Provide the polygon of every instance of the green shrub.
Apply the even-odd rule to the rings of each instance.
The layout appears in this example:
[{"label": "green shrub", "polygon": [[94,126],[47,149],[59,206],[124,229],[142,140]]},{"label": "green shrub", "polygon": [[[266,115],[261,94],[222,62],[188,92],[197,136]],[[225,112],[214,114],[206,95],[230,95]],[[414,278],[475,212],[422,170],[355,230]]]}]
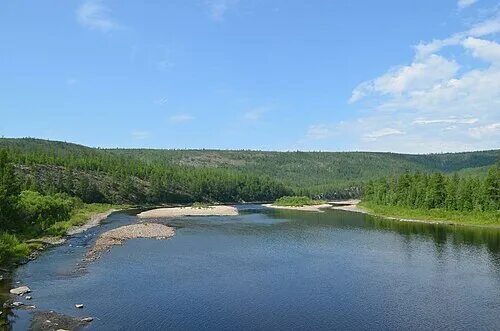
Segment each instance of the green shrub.
[{"label": "green shrub", "polygon": [[315,200],[305,196],[286,196],[278,199],[274,202],[274,205],[279,206],[291,206],[296,207],[305,206],[318,205],[326,203],[326,201],[324,200]]},{"label": "green shrub", "polygon": [[207,209],[212,207],[209,204],[200,202],[196,202],[192,204],[192,208],[203,209]]},{"label": "green shrub", "polygon": [[0,233],[0,265],[5,265],[12,262],[20,259],[27,256],[29,254],[30,250],[29,246],[25,243],[20,242],[15,235],[6,233]]},{"label": "green shrub", "polygon": [[37,192],[31,191],[22,191],[19,197],[19,208],[21,215],[21,221],[22,225],[25,229],[28,228],[30,233],[35,234],[39,234],[43,233],[55,223],[68,220],[71,216],[72,211],[76,208],[82,205],[82,203],[79,199],[70,197],[66,194],[60,193],[48,195],[43,195]]}]

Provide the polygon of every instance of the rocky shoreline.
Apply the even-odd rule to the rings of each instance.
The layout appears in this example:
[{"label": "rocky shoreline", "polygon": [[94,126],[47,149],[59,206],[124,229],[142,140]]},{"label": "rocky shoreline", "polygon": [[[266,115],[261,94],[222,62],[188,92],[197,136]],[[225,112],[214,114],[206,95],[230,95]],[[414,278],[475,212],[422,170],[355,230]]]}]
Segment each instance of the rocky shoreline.
[{"label": "rocky shoreline", "polygon": [[114,246],[123,244],[127,240],[139,238],[146,238],[162,240],[170,238],[175,235],[175,229],[165,225],[154,223],[142,223],[140,224],[135,224],[123,226],[103,233],[99,237],[92,248],[86,253],[85,261],[93,261],[99,258],[101,254],[107,251]]}]

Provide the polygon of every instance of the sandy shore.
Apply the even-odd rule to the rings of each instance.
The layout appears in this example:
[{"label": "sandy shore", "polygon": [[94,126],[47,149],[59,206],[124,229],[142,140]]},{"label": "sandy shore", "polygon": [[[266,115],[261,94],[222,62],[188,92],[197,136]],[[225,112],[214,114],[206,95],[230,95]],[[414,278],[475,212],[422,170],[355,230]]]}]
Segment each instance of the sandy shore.
[{"label": "sandy shore", "polygon": [[90,261],[97,259],[104,252],[117,245],[122,245],[126,240],[138,238],[167,239],[175,235],[175,229],[165,225],[153,223],[143,223],[139,224],[135,224],[124,226],[105,232],[101,234],[92,248],[87,254],[85,260]]},{"label": "sandy shore", "polygon": [[292,210],[305,211],[318,212],[322,212],[325,210],[323,209],[328,209],[332,207],[332,205],[328,204],[311,205],[305,206],[296,207],[294,206],[278,206],[271,204],[264,204],[263,206],[268,208],[279,209]]},{"label": "sandy shore", "polygon": [[341,210],[353,212],[368,214],[369,213],[365,210],[361,208],[356,203],[354,204],[338,206],[333,207],[333,209],[337,210]]},{"label": "sandy shore", "polygon": [[181,207],[165,208],[161,208],[149,210],[138,214],[137,216],[140,218],[155,218],[170,217],[193,216],[233,216],[238,215],[238,209],[232,206],[211,206],[206,208]]}]

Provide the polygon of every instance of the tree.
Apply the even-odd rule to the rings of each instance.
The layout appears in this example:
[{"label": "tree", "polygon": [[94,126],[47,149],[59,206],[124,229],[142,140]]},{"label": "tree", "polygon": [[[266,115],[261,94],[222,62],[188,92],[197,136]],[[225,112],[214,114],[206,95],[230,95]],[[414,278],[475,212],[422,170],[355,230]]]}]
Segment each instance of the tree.
[{"label": "tree", "polygon": [[15,228],[16,224],[15,224],[17,209],[17,201],[20,188],[17,182],[12,164],[9,162],[7,154],[5,150],[0,150],[0,229],[3,230]]}]

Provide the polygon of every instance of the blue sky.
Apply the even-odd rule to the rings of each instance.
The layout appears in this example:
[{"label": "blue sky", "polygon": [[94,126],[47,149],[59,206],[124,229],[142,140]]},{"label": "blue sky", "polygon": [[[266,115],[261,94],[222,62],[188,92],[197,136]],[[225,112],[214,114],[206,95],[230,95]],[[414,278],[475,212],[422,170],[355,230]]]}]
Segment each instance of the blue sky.
[{"label": "blue sky", "polygon": [[124,1],[119,0],[43,1],[2,1],[0,12],[0,135],[11,137],[30,136],[105,147],[203,148],[283,150],[363,150],[417,153],[500,148],[500,6],[497,1],[479,0],[364,1],[348,0],[216,0]]}]

